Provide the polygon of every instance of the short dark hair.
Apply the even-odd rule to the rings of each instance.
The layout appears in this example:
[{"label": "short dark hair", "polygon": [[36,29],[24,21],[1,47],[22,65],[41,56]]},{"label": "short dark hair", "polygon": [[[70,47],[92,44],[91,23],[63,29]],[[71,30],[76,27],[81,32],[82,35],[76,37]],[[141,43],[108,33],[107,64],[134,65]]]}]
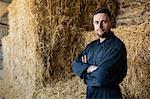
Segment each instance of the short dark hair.
[{"label": "short dark hair", "polygon": [[110,19],[111,19],[111,13],[109,9],[105,7],[101,7],[97,9],[96,9],[94,13],[92,14],[95,15],[99,13],[103,13],[107,14]]}]

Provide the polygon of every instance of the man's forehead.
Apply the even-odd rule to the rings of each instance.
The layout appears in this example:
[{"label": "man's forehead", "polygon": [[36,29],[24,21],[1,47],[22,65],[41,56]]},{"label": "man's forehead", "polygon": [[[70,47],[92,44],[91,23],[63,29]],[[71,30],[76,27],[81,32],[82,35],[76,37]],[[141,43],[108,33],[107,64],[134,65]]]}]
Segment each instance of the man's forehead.
[{"label": "man's forehead", "polygon": [[106,20],[110,19],[109,18],[107,14],[105,13],[99,13],[95,15],[94,14],[93,20],[101,19]]}]

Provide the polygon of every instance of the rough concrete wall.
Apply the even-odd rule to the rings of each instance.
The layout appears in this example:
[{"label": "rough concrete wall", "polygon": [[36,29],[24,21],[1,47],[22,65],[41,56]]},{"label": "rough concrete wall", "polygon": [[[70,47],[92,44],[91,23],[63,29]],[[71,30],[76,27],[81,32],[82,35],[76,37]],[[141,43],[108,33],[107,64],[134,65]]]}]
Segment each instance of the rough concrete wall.
[{"label": "rough concrete wall", "polygon": [[7,9],[8,3],[7,3],[0,1],[0,17],[7,13]]},{"label": "rough concrete wall", "polygon": [[117,23],[118,27],[120,25],[138,25],[145,22],[149,22],[150,20],[150,1],[148,0],[120,0],[120,9],[119,14],[117,18],[118,19]]}]

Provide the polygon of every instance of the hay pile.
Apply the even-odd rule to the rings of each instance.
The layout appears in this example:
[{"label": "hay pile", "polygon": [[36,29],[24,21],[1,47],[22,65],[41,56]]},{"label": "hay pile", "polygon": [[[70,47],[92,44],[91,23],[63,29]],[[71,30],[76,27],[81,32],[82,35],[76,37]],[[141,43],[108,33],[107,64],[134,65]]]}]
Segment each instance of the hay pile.
[{"label": "hay pile", "polygon": [[[117,9],[116,5],[117,3],[112,0],[101,0],[101,2],[97,1],[83,0],[14,0],[9,7],[9,22],[10,28],[8,37],[3,38],[4,66],[4,81],[2,90],[0,90],[0,95],[4,96],[8,99],[41,99],[68,98],[82,99],[85,95],[85,86],[82,81],[75,77],[72,73],[71,68],[71,64],[73,60],[78,54],[85,46],[90,41],[95,38],[92,32],[87,32],[87,30],[91,28],[90,25],[91,12],[99,6],[108,6],[110,9],[113,8],[113,13],[114,17]],[[122,85],[122,90],[126,97],[148,96],[148,89],[143,88],[149,87],[149,66],[148,68],[149,62],[149,48],[148,43],[149,35],[148,28],[146,29],[147,24],[143,24],[139,26],[124,27],[120,27],[114,30],[117,32],[119,37],[123,39],[123,40],[127,46],[128,52],[129,66],[128,75]],[[138,77],[145,82],[141,84]],[[137,49],[136,45],[139,47]]]},{"label": "hay pile", "polygon": [[97,7],[101,6],[105,6],[109,5],[109,8],[113,8],[113,12],[112,15],[115,16],[116,8],[117,10],[116,5],[118,3],[108,0],[102,0],[102,2],[95,1],[77,0],[50,0],[52,1],[44,0],[34,0],[33,3],[32,12],[35,16],[39,16],[37,18],[38,24],[36,32],[37,32],[39,37],[38,52],[40,53],[44,67],[44,74],[42,74],[44,81],[47,81],[44,83],[50,83],[54,80],[57,79],[61,79],[65,77],[70,77],[71,71],[71,63],[74,57],[80,52],[83,47],[84,43],[83,34],[85,33],[82,31],[85,31],[91,28],[91,17],[92,13]]},{"label": "hay pile", "polygon": [[4,69],[3,67],[4,78],[5,79],[0,82],[3,85],[0,91],[0,96],[5,96],[6,99],[31,99],[32,96],[33,98],[33,93],[35,90],[36,82],[38,78],[37,76],[36,78],[36,71],[37,67],[40,68],[40,61],[38,61],[36,51],[37,47],[36,46],[36,37],[37,37],[35,33],[36,21],[32,15],[30,9],[30,2],[27,0],[26,1],[14,0],[10,6],[9,7],[9,21],[10,27],[9,34],[8,36],[3,38],[2,40],[3,48],[3,54],[4,58],[3,63]]},{"label": "hay pile", "polygon": [[[150,37],[150,28],[149,30],[150,23],[143,23],[138,26],[134,25],[128,26],[121,26],[113,30],[118,37],[125,43],[127,49],[128,55],[128,72],[126,77],[122,83],[120,84],[123,94],[124,98],[142,98],[146,99],[149,98],[150,88],[149,90],[150,84],[150,66],[150,53],[150,41],[149,43]],[[85,90],[86,88],[84,84],[79,78],[75,77],[71,78],[73,79],[70,79],[59,81],[56,83],[43,89],[39,90],[37,93],[37,99],[52,99],[56,98],[58,99],[63,97],[65,99],[71,98],[76,99],[83,99],[85,96]],[[90,42],[91,41],[96,39],[95,33],[93,32],[84,32],[87,34],[84,34],[84,39],[86,44]]]},{"label": "hay pile", "polygon": [[146,23],[144,23],[137,26],[136,25],[130,26],[124,26],[120,27],[115,30],[114,30],[118,36],[119,37],[123,40],[126,45],[128,56],[128,71],[127,76],[123,83],[121,84],[122,86],[122,90],[124,94],[126,97],[135,98],[150,98],[149,94],[150,92],[150,41],[150,31],[149,26],[150,28],[150,22]]},{"label": "hay pile", "polygon": [[84,99],[85,97],[85,92],[86,88],[83,82],[78,78],[74,77],[75,78],[63,80],[56,83],[50,86],[44,87],[46,88],[40,89],[40,90],[36,92],[36,99],[61,99],[59,98],[68,99]]},{"label": "hay pile", "polygon": [[85,24],[90,22],[91,12],[99,6],[103,5],[104,6],[109,5],[110,8],[116,9],[114,2],[107,0],[102,0],[102,2],[97,1],[93,1],[67,0],[24,0],[26,1],[20,0],[13,0],[9,7],[9,22],[10,28],[8,37],[3,38],[3,45],[4,59],[3,63],[4,67],[4,86],[0,93],[9,99],[14,98],[28,98],[26,99],[36,98],[38,91],[49,85],[53,85],[54,83],[59,81],[63,79],[67,79],[72,77],[71,64],[73,59],[82,49],[84,44],[83,31],[85,31],[89,25]]}]

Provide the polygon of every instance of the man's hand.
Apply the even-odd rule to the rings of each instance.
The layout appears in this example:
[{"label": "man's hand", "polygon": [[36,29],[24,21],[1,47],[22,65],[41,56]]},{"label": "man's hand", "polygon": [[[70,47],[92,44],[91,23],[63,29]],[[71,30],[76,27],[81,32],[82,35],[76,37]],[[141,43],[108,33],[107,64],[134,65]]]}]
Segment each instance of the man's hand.
[{"label": "man's hand", "polygon": [[87,72],[88,73],[90,73],[96,70],[98,67],[94,65],[92,65],[88,67]]},{"label": "man's hand", "polygon": [[[92,65],[88,67],[87,72],[88,73],[90,73],[96,70],[98,67],[94,65]],[[85,55],[81,57],[81,59],[83,63],[87,63],[87,56]]]},{"label": "man's hand", "polygon": [[87,56],[85,55],[81,57],[81,59],[83,63],[87,63]]}]

